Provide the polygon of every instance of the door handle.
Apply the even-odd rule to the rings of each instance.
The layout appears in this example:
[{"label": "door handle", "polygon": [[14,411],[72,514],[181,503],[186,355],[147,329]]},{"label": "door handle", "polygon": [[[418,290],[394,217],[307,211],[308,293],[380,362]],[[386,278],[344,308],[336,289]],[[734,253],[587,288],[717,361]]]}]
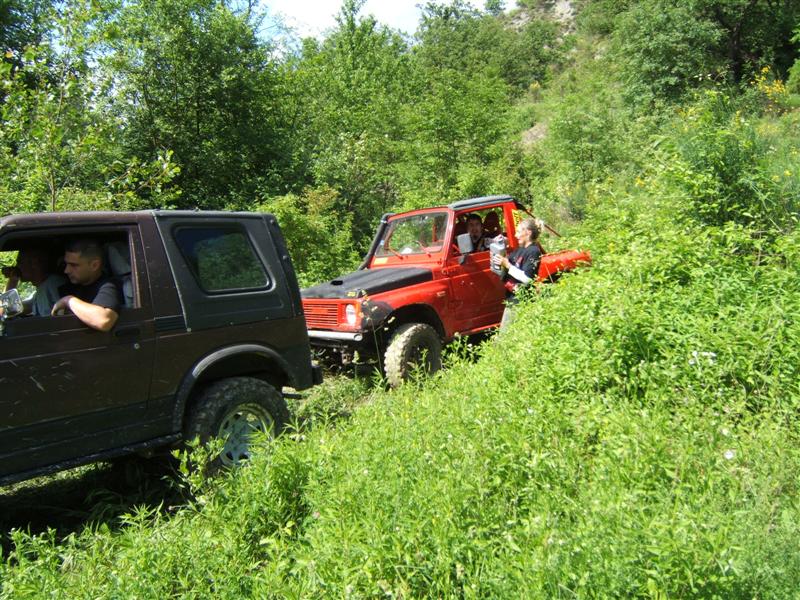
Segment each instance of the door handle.
[{"label": "door handle", "polygon": [[124,337],[130,337],[139,336],[141,333],[141,328],[138,326],[127,326],[118,328],[114,331],[114,335],[121,338]]}]

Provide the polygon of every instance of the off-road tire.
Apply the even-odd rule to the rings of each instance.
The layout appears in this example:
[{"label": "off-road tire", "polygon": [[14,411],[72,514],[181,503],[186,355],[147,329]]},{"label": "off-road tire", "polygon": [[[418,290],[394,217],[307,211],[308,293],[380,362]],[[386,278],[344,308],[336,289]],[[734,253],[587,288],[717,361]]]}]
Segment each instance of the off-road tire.
[{"label": "off-road tire", "polygon": [[205,388],[196,399],[189,413],[184,430],[184,439],[190,441],[198,438],[203,445],[213,438],[226,437],[226,442],[221,453],[205,466],[207,471],[213,472],[222,467],[234,466],[250,457],[246,438],[252,431],[261,430],[273,437],[280,433],[288,421],[289,415],[284,398],[273,386],[261,380],[249,377],[233,377],[217,381]]},{"label": "off-road tire", "polygon": [[[384,368],[387,380],[391,387],[396,387],[409,378],[416,368],[420,368],[426,373],[432,373],[441,369],[441,340],[433,327],[422,323],[407,323],[398,327],[391,337],[384,357]],[[424,357],[424,364],[420,364]]]}]

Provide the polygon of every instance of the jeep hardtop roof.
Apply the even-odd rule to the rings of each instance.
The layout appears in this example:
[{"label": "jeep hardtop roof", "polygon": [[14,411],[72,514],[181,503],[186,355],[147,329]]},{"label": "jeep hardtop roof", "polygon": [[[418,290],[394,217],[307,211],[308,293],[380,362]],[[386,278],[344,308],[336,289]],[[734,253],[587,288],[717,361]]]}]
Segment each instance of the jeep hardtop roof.
[{"label": "jeep hardtop roof", "polygon": [[523,207],[516,199],[511,196],[505,195],[493,195],[461,200],[448,204],[447,207],[454,210],[458,211],[466,209],[477,209],[485,205],[496,204],[502,202],[512,201],[520,207]]},{"label": "jeep hardtop roof", "polygon": [[520,202],[511,196],[505,195],[491,195],[487,196],[459,200],[446,205],[433,206],[396,213],[392,212],[385,213],[381,218],[381,224],[378,228],[388,220],[398,216],[405,216],[413,213],[432,212],[437,210],[446,209],[457,211],[468,210],[470,209],[475,210],[504,202],[512,201],[520,209],[524,210],[525,208]]},{"label": "jeep hardtop roof", "polygon": [[138,217],[145,215],[171,217],[206,219],[211,218],[255,218],[272,217],[267,213],[238,212],[218,211],[163,210],[143,210],[141,211],[119,211],[63,212],[21,213],[0,217],[0,229],[20,227],[36,227],[62,225],[74,225],[89,224],[93,225],[129,223],[136,221]]}]

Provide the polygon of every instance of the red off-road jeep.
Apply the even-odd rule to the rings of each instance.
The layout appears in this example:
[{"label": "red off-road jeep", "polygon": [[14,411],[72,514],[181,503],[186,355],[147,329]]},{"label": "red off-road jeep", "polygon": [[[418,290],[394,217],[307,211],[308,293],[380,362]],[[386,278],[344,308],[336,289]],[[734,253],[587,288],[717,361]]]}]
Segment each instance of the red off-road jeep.
[{"label": "red off-road jeep", "polygon": [[[346,364],[354,359],[381,359],[389,384],[398,385],[417,366],[433,372],[441,366],[441,345],[459,335],[470,335],[498,326],[503,312],[506,290],[500,277],[490,270],[490,251],[460,253],[457,236],[466,232],[467,215],[474,213],[481,216],[487,238],[502,234],[507,238],[510,249],[516,248],[515,225],[527,211],[517,200],[508,196],[489,196],[460,201],[442,206],[383,216],[370,250],[358,270],[333,280],[302,290],[302,301],[311,344],[329,359]],[[538,275],[540,281],[552,281],[561,273],[591,261],[588,252],[570,250],[544,255]]]}]

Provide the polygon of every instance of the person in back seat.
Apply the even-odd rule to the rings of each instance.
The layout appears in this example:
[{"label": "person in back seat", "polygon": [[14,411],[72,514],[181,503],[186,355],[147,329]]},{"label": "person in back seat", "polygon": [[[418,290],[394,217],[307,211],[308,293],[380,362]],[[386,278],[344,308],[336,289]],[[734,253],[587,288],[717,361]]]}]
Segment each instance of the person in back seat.
[{"label": "person in back seat", "polygon": [[20,282],[25,281],[32,283],[36,288],[35,292],[29,297],[23,300],[24,314],[36,316],[48,316],[54,304],[61,297],[57,289],[67,281],[62,275],[51,272],[50,257],[48,251],[38,246],[28,246],[20,249],[17,257],[16,266],[3,268],[3,275],[7,277],[5,291],[17,288]]},{"label": "person in back seat", "polygon": [[102,331],[109,331],[117,321],[122,300],[120,289],[103,271],[103,249],[97,241],[90,239],[78,239],[67,244],[64,255],[65,269],[69,282],[58,289],[62,296],[53,307],[51,315],[63,314],[68,310],[89,327]]},{"label": "person in back seat", "polygon": [[491,211],[486,214],[483,224],[484,232],[486,238],[493,238],[502,233],[504,233],[500,225],[500,219],[496,211]]}]

